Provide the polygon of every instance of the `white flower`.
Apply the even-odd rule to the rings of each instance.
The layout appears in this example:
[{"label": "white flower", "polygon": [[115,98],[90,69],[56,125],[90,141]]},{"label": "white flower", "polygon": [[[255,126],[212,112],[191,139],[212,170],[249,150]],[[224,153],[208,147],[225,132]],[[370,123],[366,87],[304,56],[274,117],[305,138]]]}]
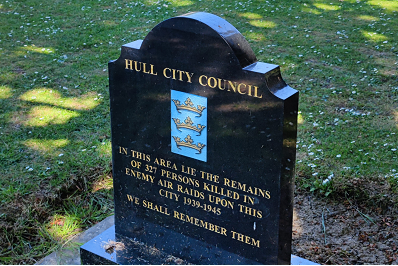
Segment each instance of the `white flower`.
[{"label": "white flower", "polygon": [[336,155],[337,158],[340,158],[341,156],[341,154]]}]

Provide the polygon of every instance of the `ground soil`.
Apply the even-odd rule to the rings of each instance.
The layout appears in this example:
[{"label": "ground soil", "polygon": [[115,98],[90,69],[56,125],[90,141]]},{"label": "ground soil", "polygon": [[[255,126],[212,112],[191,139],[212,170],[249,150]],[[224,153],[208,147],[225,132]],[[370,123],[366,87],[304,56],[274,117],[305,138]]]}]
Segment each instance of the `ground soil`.
[{"label": "ground soil", "polygon": [[293,230],[292,253],[301,257],[320,264],[353,264],[357,265],[362,264],[389,264],[398,265],[398,214],[396,210],[365,209],[348,200],[338,202],[331,199],[324,199],[317,198],[312,195],[299,192],[295,194],[293,225]]}]

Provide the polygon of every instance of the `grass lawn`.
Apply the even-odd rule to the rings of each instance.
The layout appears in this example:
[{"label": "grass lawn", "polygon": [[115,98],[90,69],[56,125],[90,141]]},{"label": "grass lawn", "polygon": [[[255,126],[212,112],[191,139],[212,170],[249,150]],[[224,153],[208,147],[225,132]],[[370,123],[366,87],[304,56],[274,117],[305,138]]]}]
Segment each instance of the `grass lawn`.
[{"label": "grass lawn", "polygon": [[259,1],[203,0],[135,1],[113,0],[63,1],[4,1],[0,2],[0,253],[0,264],[32,264],[62,245],[66,245],[73,235],[112,214],[113,210],[111,165],[110,124],[107,61],[119,58],[121,45],[144,37],[154,26],[165,19],[193,11],[210,12],[224,18],[237,28],[249,41],[259,61],[281,65],[283,79],[292,87],[300,91],[300,98],[296,174],[296,185],[319,196],[344,200],[383,210],[389,207],[398,208],[398,1],[390,0],[277,0]]}]

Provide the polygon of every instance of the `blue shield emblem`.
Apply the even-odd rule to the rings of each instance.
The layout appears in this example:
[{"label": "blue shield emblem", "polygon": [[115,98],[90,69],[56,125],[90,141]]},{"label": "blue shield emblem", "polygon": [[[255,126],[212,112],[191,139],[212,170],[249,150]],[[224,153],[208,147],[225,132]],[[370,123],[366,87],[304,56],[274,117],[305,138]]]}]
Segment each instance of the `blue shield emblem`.
[{"label": "blue shield emblem", "polygon": [[207,98],[191,94],[173,90],[171,90],[171,152],[202,161],[207,162]]}]

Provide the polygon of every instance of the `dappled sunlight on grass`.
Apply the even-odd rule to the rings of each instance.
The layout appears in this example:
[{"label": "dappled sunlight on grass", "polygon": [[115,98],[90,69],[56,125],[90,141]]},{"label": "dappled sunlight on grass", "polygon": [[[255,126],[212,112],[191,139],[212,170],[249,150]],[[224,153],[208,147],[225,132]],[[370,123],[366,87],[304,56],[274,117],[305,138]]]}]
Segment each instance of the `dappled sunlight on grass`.
[{"label": "dappled sunlight on grass", "polygon": [[12,95],[11,88],[10,88],[6,86],[2,85],[1,87],[0,85],[0,99],[6,99],[12,97]]},{"label": "dappled sunlight on grass", "polygon": [[318,15],[322,14],[323,13],[318,10],[306,7],[303,7],[302,10],[304,12],[310,13]]},{"label": "dappled sunlight on grass", "polygon": [[169,2],[174,6],[178,7],[182,7],[192,5],[194,4],[194,2],[189,0],[170,0]]},{"label": "dappled sunlight on grass", "polygon": [[379,33],[366,31],[365,30],[361,30],[362,33],[364,37],[370,40],[375,42],[379,42],[386,41],[388,38],[384,35]]},{"label": "dappled sunlight on grass", "polygon": [[[398,70],[397,40],[398,0],[230,1],[193,0],[91,1],[45,2],[32,0],[28,1],[5,1],[0,3],[1,30],[0,53],[4,62],[0,67],[0,141],[2,184],[0,188],[0,200],[9,212],[0,216],[0,223],[5,229],[0,231],[0,239],[6,239],[0,246],[0,262],[8,264],[34,264],[58,243],[62,245],[77,232],[103,219],[113,212],[111,163],[112,157],[107,62],[119,58],[121,45],[144,38],[154,25],[172,17],[195,11],[212,13],[224,18],[245,36],[259,61],[279,65],[285,82],[301,92],[298,117],[297,162],[297,189],[323,196],[318,186],[330,176],[350,182],[358,177],[366,182],[378,176],[385,176],[397,170],[398,144],[398,110],[396,106],[398,94],[396,75]],[[235,104],[228,102],[213,108],[216,113],[257,111],[265,106],[242,99]],[[170,102],[170,97],[162,93],[153,92],[145,99],[161,103]],[[240,134],[244,128],[226,128],[225,136]],[[383,200],[397,202],[397,196],[386,192],[387,197],[380,195]],[[11,204],[21,204],[26,201],[26,210],[16,209],[8,209]],[[213,99],[218,92],[208,90],[202,96]],[[373,195],[367,186],[359,184],[357,188]],[[337,262],[331,259],[317,261],[322,264]],[[385,178],[386,186],[398,179]],[[224,127],[223,121],[217,120],[216,127]],[[334,183],[330,188],[339,188]]]},{"label": "dappled sunlight on grass", "polygon": [[60,148],[64,147],[70,143],[71,142],[67,139],[54,139],[56,140],[50,139],[29,139],[23,142],[28,147],[43,153],[48,153],[56,150]]},{"label": "dappled sunlight on grass", "polygon": [[379,18],[373,16],[367,15],[361,15],[356,18],[367,21],[379,21]]},{"label": "dappled sunlight on grass", "polygon": [[398,1],[396,0],[384,1],[376,0],[372,0],[366,3],[368,3],[368,4],[381,7],[387,9],[389,11],[398,11]]},{"label": "dappled sunlight on grass", "polygon": [[301,110],[298,114],[297,121],[298,124],[303,124],[304,123],[304,119],[302,115]]},{"label": "dappled sunlight on grass", "polygon": [[111,157],[112,154],[111,143],[110,141],[106,142],[103,142],[102,145],[98,146],[97,149],[100,155],[106,156],[107,157]]},{"label": "dappled sunlight on grass", "polygon": [[54,53],[54,48],[50,47],[38,47],[33,44],[31,45],[27,45],[20,48],[20,49],[24,50],[38,53],[47,54]]},{"label": "dappled sunlight on grass", "polygon": [[72,111],[61,108],[46,106],[36,106],[31,109],[28,114],[29,119],[23,123],[27,126],[42,127],[47,126],[51,124],[63,124],[67,123],[71,119],[80,116],[80,112]]},{"label": "dappled sunlight on grass", "polygon": [[19,76],[17,75],[19,74],[8,71],[3,71],[5,72],[0,72],[0,79],[3,84],[5,83],[9,83],[16,79]]},{"label": "dappled sunlight on grass", "polygon": [[63,97],[59,91],[53,89],[41,88],[37,89],[31,90],[27,92],[20,96],[20,99],[31,102],[40,103],[50,104],[52,105],[70,109],[79,110],[89,110],[94,108],[98,106],[99,102],[96,98],[96,92],[89,92],[79,97],[74,97],[66,98],[68,97]]},{"label": "dappled sunlight on grass", "polygon": [[244,33],[244,34],[247,40],[248,39],[256,41],[262,41],[266,40],[265,36],[261,33],[255,32],[248,32]]},{"label": "dappled sunlight on grass", "polygon": [[278,25],[277,24],[271,21],[263,20],[253,20],[248,23],[256,27],[265,28],[274,28]]},{"label": "dappled sunlight on grass", "polygon": [[66,241],[72,236],[76,234],[80,231],[80,222],[78,218],[68,215],[58,215],[58,214],[53,216],[51,220],[48,224],[46,229],[49,234],[56,240],[61,242],[65,242]]},{"label": "dappled sunlight on grass", "polygon": [[104,189],[109,190],[113,188],[113,181],[112,176],[108,175],[104,175],[103,178],[99,179],[94,182],[93,181],[92,188],[93,192],[95,192]]},{"label": "dappled sunlight on grass", "polygon": [[321,3],[314,3],[314,7],[315,6],[320,9],[322,9],[326,11],[336,11],[341,9],[341,7],[336,5],[327,4]]},{"label": "dappled sunlight on grass", "polygon": [[393,77],[397,75],[398,71],[398,67],[397,60],[395,59],[391,56],[384,56],[388,53],[378,56],[380,57],[374,58],[374,59],[376,63],[380,66],[379,70],[381,74],[385,76],[389,76]]},{"label": "dappled sunlight on grass", "polygon": [[246,12],[247,13],[242,13],[238,15],[241,17],[243,17],[249,19],[260,19],[264,18],[260,15],[256,13]]}]

